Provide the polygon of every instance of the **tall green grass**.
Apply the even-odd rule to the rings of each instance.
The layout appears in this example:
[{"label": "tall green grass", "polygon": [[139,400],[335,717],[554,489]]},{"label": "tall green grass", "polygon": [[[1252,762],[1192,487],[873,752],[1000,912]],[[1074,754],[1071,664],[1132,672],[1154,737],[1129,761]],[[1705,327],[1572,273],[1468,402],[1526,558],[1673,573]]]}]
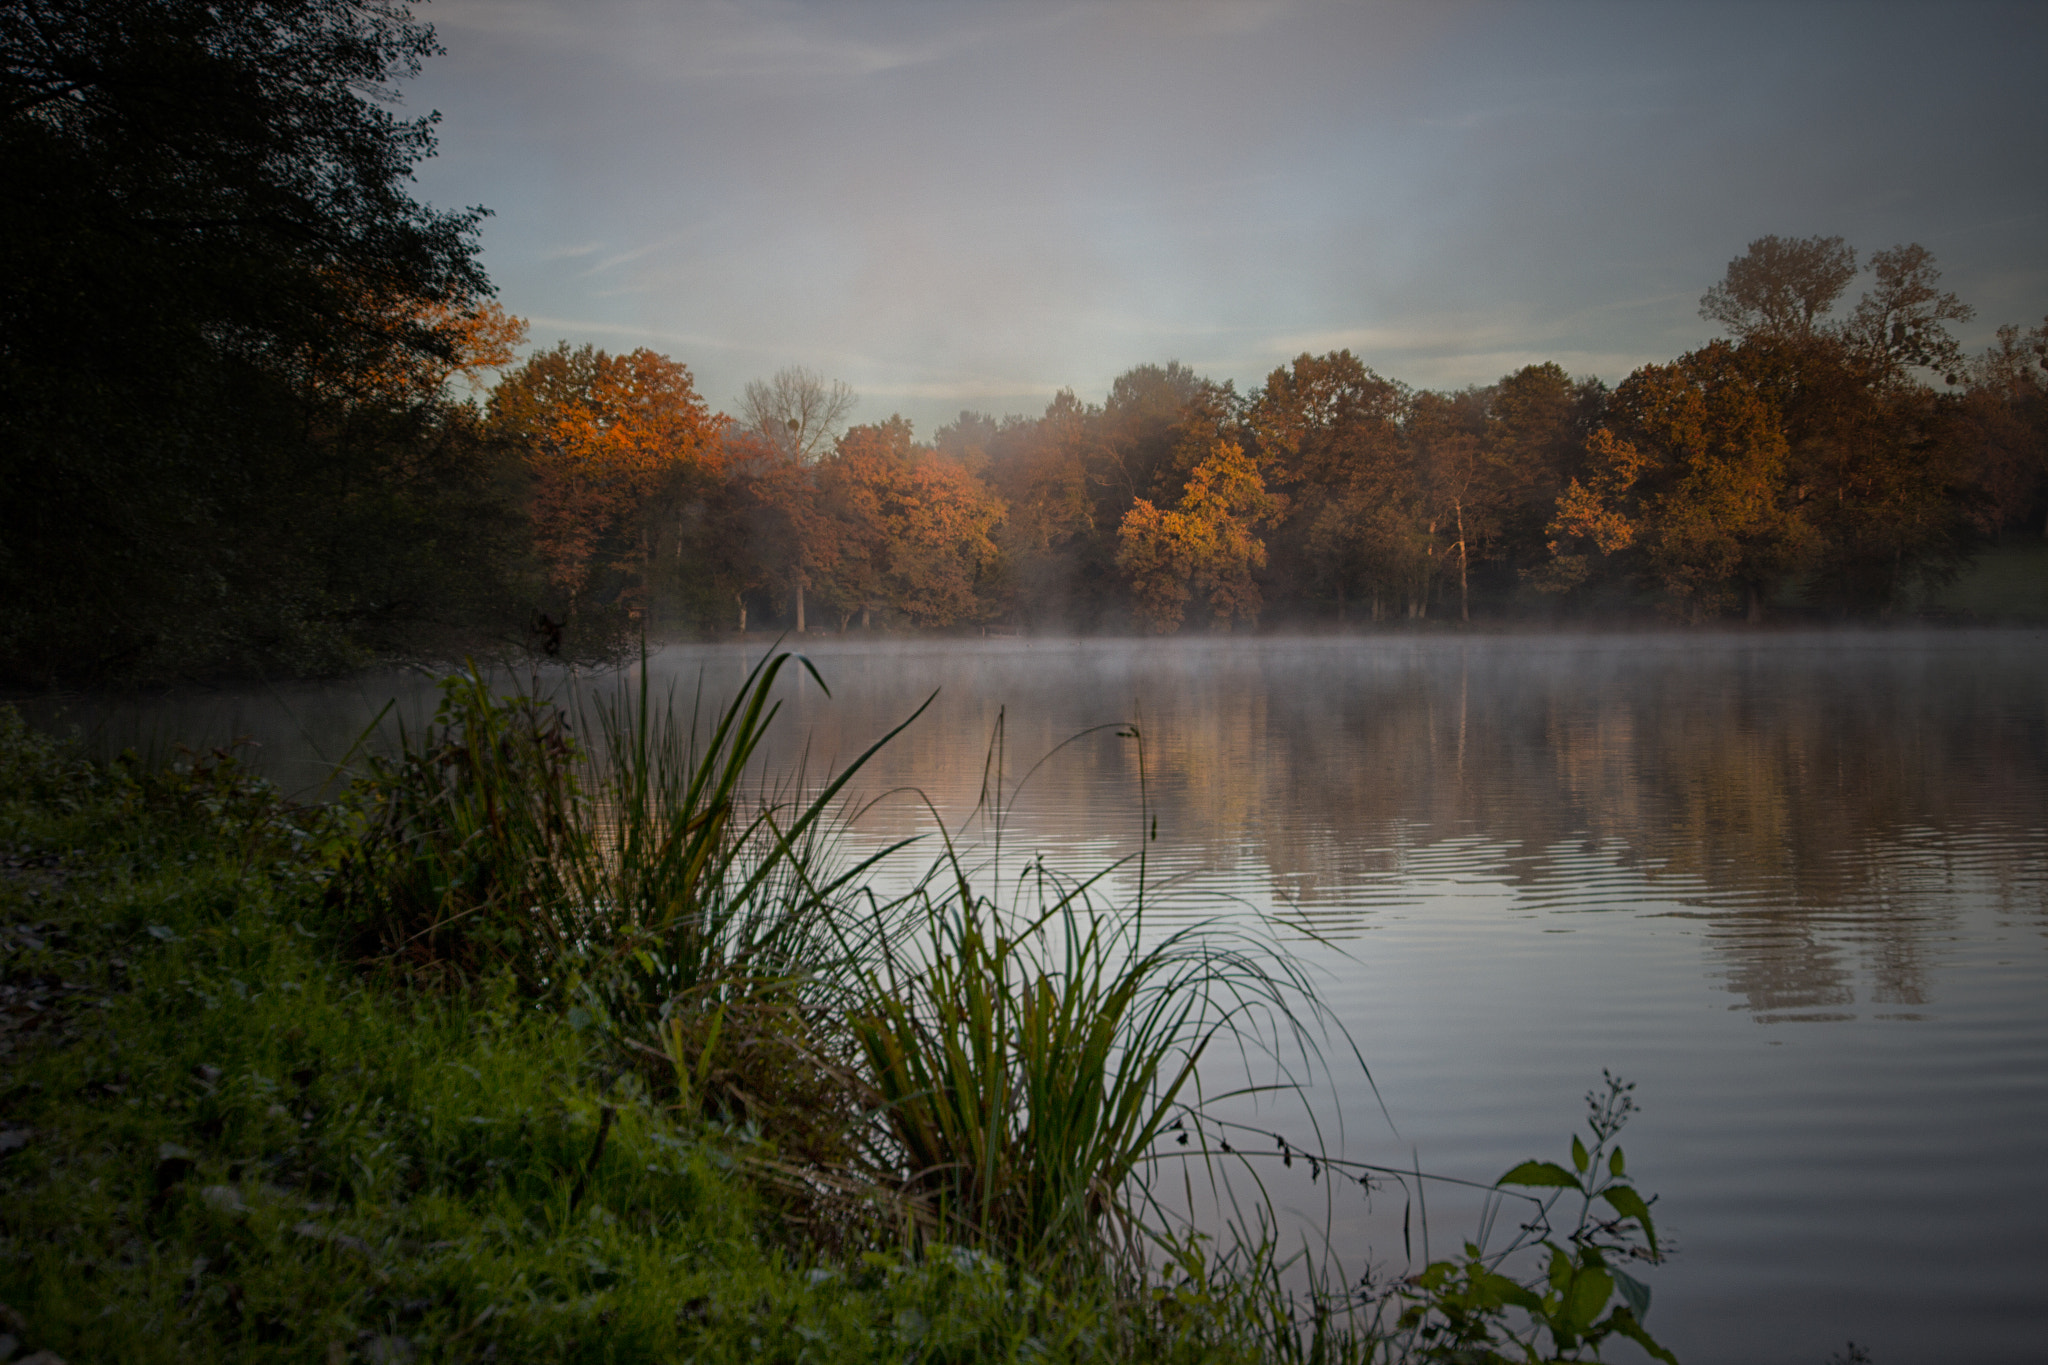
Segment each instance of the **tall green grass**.
[{"label": "tall green grass", "polygon": [[923,932],[913,961],[893,952],[861,973],[859,1002],[849,1021],[880,1104],[886,1154],[941,1236],[1045,1266],[1076,1257],[1092,1267],[1115,1261],[1136,1270],[1157,1241],[1156,1210],[1146,1178],[1161,1138],[1195,1111],[1196,1067],[1219,1034],[1290,1025],[1307,992],[1286,962],[1188,927],[1148,943],[1141,915],[1119,916],[1093,903],[1088,884],[1064,884],[1039,876],[1040,904],[1027,913],[1005,912],[960,879],[940,898],[922,888]]}]

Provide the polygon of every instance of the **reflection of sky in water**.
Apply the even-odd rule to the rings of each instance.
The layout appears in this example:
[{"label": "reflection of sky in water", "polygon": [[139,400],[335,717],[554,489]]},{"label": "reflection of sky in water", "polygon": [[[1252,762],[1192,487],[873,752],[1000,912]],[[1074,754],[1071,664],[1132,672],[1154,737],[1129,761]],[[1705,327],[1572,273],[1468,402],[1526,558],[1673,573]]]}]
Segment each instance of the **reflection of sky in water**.
[{"label": "reflection of sky in water", "polygon": [[[1624,1141],[1682,1255],[1656,1272],[1653,1328],[1687,1360],[1819,1362],[1852,1336],[1886,1363],[1968,1352],[1974,1361],[2030,1358],[2038,1343],[2042,1246],[2033,1218],[2048,1202],[2038,1137],[2048,1124],[2048,643],[2035,633],[1243,641],[920,644],[878,647],[806,640],[834,695],[792,686],[769,770],[843,763],[938,689],[937,701],[858,783],[883,799],[860,819],[854,846],[965,827],[970,863],[993,854],[973,818],[999,713],[1007,784],[1086,727],[1138,720],[1145,736],[1142,810],[1137,743],[1104,729],[1061,748],[1007,803],[1003,869],[1014,875],[1032,854],[1083,876],[1138,850],[1145,818],[1159,821],[1145,866],[1161,920],[1253,914],[1321,972],[1329,1001],[1359,1044],[1400,1131],[1391,1135],[1354,1067],[1317,1104],[1349,1155],[1489,1178],[1525,1156],[1555,1157],[1603,1066],[1639,1081],[1644,1112]],[[276,770],[308,772],[307,748],[339,753],[381,699],[356,689],[211,697],[217,720],[265,735]],[[1336,1245],[1353,1261],[1400,1262],[1399,1203],[1384,1196],[1335,1205]],[[730,690],[748,657],[730,648],[665,650],[655,681]],[[1431,1220],[1450,1245],[1470,1227],[1455,1195],[1432,1193]],[[1324,1207],[1296,1170],[1275,1187],[1284,1206]],[[1105,900],[1130,898],[1136,867],[1107,879]],[[938,847],[929,836],[894,875],[907,880]],[[1302,1133],[1299,1111],[1258,1118]],[[415,715],[428,691],[407,678]]]}]

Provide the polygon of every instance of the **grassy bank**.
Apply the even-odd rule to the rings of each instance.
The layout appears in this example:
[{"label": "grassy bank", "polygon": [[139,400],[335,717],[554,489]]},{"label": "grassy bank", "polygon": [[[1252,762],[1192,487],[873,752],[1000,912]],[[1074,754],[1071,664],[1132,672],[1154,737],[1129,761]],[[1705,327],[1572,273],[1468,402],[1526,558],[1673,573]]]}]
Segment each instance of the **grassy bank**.
[{"label": "grassy bank", "polygon": [[553,708],[454,679],[442,717],[331,807],[295,808],[215,754],[160,772],[95,767],[0,716],[0,889],[7,1045],[0,1136],[0,1328],[21,1350],[81,1361],[1231,1360],[1493,1358],[1471,1350],[1578,1355],[1615,1333],[1641,1338],[1639,1285],[1606,1264],[1650,1218],[1597,1136],[1592,1165],[1518,1167],[1510,1183],[1606,1200],[1607,1224],[1581,1216],[1530,1287],[1506,1277],[1501,1252],[1434,1265],[1389,1295],[1288,1293],[1268,1245],[1200,1242],[1150,1197],[1161,1140],[1204,1130],[1187,1080],[1210,1041],[1281,1043],[1312,1003],[1281,961],[1221,938],[1146,939],[1091,905],[1088,886],[1041,880],[1028,914],[999,913],[947,859],[915,894],[884,906],[832,854],[833,789],[785,800],[742,798],[742,769],[770,723],[775,662],[730,709],[697,728],[637,697],[571,726]]}]

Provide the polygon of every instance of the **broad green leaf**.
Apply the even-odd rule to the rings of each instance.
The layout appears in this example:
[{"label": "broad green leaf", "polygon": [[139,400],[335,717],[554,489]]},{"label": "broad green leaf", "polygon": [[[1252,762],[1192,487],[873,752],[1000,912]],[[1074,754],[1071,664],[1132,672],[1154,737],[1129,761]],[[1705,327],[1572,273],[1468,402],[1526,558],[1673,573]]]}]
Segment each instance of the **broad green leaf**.
[{"label": "broad green leaf", "polygon": [[1513,1168],[1496,1181],[1496,1185],[1514,1185],[1582,1189],[1580,1182],[1574,1175],[1555,1163],[1544,1161],[1527,1161]]},{"label": "broad green leaf", "polygon": [[1587,1171],[1589,1163],[1589,1155],[1581,1140],[1575,1135],[1572,1139],[1571,1155],[1574,1167],[1576,1171],[1582,1174]]},{"label": "broad green leaf", "polygon": [[1624,1217],[1633,1218],[1641,1225],[1650,1242],[1652,1251],[1658,1251],[1658,1244],[1649,1209],[1637,1191],[1626,1185],[1615,1185],[1601,1191],[1599,1195]]},{"label": "broad green leaf", "polygon": [[1583,1333],[1595,1320],[1613,1293],[1614,1282],[1609,1272],[1599,1269],[1582,1269],[1571,1285],[1565,1306],[1565,1316],[1572,1333]]},{"label": "broad green leaf", "polygon": [[1492,1306],[1508,1305],[1536,1314],[1543,1304],[1540,1297],[1512,1279],[1489,1270],[1475,1270],[1472,1279],[1475,1288],[1484,1290]]},{"label": "broad green leaf", "polygon": [[1609,1164],[1610,1175],[1615,1178],[1621,1177],[1624,1173],[1624,1156],[1621,1148],[1617,1147],[1612,1153]]},{"label": "broad green leaf", "polygon": [[1609,1273],[1613,1276],[1618,1290],[1629,1309],[1638,1320],[1646,1316],[1650,1306],[1651,1290],[1648,1286],[1619,1269],[1611,1269]]},{"label": "broad green leaf", "polygon": [[1456,1273],[1456,1268],[1451,1261],[1438,1261],[1428,1265],[1424,1271],[1414,1277],[1413,1281],[1417,1286],[1433,1293],[1440,1292]]},{"label": "broad green leaf", "polygon": [[1628,1308],[1616,1308],[1604,1324],[1609,1330],[1625,1336],[1641,1345],[1652,1357],[1669,1365],[1680,1365],[1675,1355],[1652,1338]]},{"label": "broad green leaf", "polygon": [[1550,1249],[1550,1256],[1547,1269],[1547,1278],[1552,1287],[1561,1295],[1566,1292],[1571,1282],[1576,1266],[1571,1257],[1559,1247],[1546,1243]]}]

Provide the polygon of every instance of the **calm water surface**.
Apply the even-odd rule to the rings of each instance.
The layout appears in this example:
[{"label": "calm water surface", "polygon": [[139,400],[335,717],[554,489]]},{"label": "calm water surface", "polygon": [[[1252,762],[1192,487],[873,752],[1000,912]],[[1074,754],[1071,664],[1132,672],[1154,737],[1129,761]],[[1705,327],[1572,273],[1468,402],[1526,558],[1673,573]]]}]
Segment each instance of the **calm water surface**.
[{"label": "calm water surface", "polygon": [[[1147,815],[1159,822],[1146,862],[1153,903],[1179,915],[1234,915],[1312,962],[1392,1115],[1391,1130],[1361,1073],[1338,1067],[1319,1104],[1349,1156],[1489,1180],[1526,1156],[1558,1158],[1603,1067],[1635,1080],[1642,1108],[1624,1142],[1677,1256],[1654,1271],[1651,1328],[1687,1362],[1822,1362],[1852,1337],[1880,1364],[2041,1360],[2048,1334],[2048,634],[1372,638],[1317,641],[805,643],[834,694],[793,687],[774,765],[843,763],[936,690],[934,706],[868,772],[867,794],[914,786],[930,801],[887,798],[862,817],[858,840],[981,826],[973,820],[1000,712],[1009,786],[1050,753],[1010,803],[1004,845],[1083,871],[1136,851]],[[424,706],[425,683],[395,678],[338,688],[173,699],[139,722],[149,735],[257,732],[275,772],[305,784],[390,693]],[[1402,1269],[1399,1202],[1348,1194],[1335,1208],[1334,1246],[1354,1268]],[[734,647],[677,648],[651,660],[656,683],[729,692],[750,657]],[[1470,1230],[1467,1211],[1432,1192],[1433,1251],[1444,1255]],[[1274,1176],[1282,1204],[1324,1208],[1299,1168]],[[1090,726],[1137,721],[1139,744]]]}]

